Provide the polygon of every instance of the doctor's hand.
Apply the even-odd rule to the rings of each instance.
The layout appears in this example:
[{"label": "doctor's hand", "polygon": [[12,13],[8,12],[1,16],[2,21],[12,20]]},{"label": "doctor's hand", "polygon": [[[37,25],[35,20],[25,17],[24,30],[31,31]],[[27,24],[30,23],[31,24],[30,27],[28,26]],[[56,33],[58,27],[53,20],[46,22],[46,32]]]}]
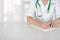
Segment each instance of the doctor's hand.
[{"label": "doctor's hand", "polygon": [[41,27],[45,29],[48,29],[50,24],[51,23],[42,23]]},{"label": "doctor's hand", "polygon": [[51,27],[58,27],[58,26],[60,23],[60,17],[58,18],[52,22],[50,24]]},{"label": "doctor's hand", "polygon": [[50,23],[50,27],[54,28],[58,26],[57,22],[55,21],[54,21]]}]

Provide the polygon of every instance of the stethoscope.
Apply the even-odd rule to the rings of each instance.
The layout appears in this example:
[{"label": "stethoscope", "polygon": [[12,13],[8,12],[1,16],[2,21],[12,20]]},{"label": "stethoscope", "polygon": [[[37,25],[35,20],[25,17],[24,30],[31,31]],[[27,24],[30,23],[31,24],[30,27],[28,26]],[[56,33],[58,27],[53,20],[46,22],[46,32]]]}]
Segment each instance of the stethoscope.
[{"label": "stethoscope", "polygon": [[[50,13],[51,1],[52,0],[49,0],[49,3],[47,9],[47,13]],[[39,5],[39,0],[36,0],[35,6],[37,10],[38,7],[41,7],[40,3]],[[38,12],[37,14],[35,14],[38,18],[42,17],[42,15],[38,16]],[[44,20],[44,18],[40,18],[43,20]],[[42,9],[41,12],[43,12]]]},{"label": "stethoscope", "polygon": [[[35,7],[37,8],[42,6],[39,4],[39,0],[36,0]],[[49,0],[48,9],[47,7],[47,12],[51,11],[50,10],[51,4],[51,0]]]}]

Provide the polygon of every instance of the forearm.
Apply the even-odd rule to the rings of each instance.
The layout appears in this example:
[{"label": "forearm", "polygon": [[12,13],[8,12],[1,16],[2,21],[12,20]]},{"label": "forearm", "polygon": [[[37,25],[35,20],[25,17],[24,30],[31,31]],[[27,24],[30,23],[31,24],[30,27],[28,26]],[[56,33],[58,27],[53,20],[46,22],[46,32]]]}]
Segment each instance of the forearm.
[{"label": "forearm", "polygon": [[60,24],[60,18],[58,18],[54,21],[58,24]]},{"label": "forearm", "polygon": [[27,22],[36,26],[41,26],[42,24],[42,22],[40,21],[38,21],[34,19],[33,18],[28,16],[27,18]]}]

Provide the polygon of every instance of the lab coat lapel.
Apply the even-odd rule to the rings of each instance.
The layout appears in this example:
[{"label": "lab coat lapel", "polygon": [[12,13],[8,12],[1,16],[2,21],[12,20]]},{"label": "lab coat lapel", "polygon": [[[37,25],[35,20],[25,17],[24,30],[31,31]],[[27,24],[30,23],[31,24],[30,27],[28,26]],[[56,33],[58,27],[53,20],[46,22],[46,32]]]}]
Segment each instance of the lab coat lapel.
[{"label": "lab coat lapel", "polygon": [[41,9],[44,14],[46,13],[48,7],[49,1],[48,2],[46,6],[45,7],[41,0],[39,2],[41,6]]}]

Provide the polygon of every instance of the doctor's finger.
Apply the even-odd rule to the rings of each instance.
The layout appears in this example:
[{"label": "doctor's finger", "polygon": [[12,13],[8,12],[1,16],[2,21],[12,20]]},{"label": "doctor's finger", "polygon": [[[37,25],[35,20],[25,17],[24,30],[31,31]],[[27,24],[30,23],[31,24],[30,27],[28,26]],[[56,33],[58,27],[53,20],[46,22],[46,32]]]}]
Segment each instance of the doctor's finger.
[{"label": "doctor's finger", "polygon": [[52,28],[56,27],[56,25],[54,22],[52,27],[54,27]]},{"label": "doctor's finger", "polygon": [[51,27],[55,28],[56,26],[57,28],[57,24],[53,22]]},{"label": "doctor's finger", "polygon": [[53,27],[57,27],[57,25],[58,24],[54,23]]},{"label": "doctor's finger", "polygon": [[51,27],[55,26],[54,25],[54,23],[51,23]]}]

